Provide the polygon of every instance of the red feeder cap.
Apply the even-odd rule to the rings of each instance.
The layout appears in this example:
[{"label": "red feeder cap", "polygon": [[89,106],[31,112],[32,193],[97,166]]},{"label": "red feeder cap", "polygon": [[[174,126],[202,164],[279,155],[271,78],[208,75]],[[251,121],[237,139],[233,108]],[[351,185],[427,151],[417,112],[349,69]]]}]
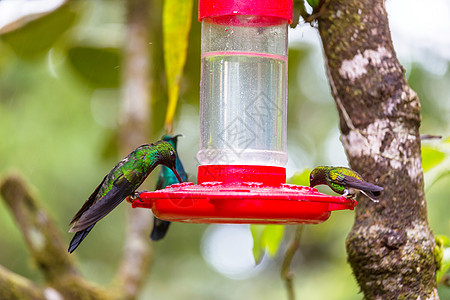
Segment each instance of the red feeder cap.
[{"label": "red feeder cap", "polygon": [[293,0],[273,0],[269,1],[265,0],[199,0],[199,21],[205,18],[210,17],[233,15],[249,15],[271,17],[277,17],[289,20],[289,24],[292,22]]}]

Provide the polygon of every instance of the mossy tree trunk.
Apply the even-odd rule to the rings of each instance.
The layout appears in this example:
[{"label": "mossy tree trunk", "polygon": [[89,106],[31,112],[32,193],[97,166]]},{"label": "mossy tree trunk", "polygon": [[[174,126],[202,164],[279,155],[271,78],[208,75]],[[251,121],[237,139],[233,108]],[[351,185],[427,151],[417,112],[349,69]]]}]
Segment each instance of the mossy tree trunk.
[{"label": "mossy tree trunk", "polygon": [[354,226],[347,238],[348,259],[365,299],[438,299],[435,275],[434,238],[428,224],[421,159],[419,127],[421,122],[419,100],[415,92],[409,87],[404,75],[404,70],[397,58],[392,43],[384,1],[358,0],[333,0],[321,2],[328,6],[318,15],[318,26],[323,45],[327,71],[332,93],[336,103],[340,119],[341,138],[351,166],[367,180],[385,188],[379,203],[374,203],[364,197],[359,197]]}]

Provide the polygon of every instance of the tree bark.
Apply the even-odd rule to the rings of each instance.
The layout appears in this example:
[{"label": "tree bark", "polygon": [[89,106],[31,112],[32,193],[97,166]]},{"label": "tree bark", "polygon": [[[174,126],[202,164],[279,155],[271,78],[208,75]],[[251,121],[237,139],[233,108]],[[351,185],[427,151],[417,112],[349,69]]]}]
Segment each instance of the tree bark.
[{"label": "tree bark", "polygon": [[323,2],[328,6],[318,18],[319,31],[323,45],[328,76],[332,92],[340,117],[341,139],[351,166],[368,181],[384,187],[380,203],[375,203],[363,196],[359,197],[355,222],[346,242],[349,261],[365,299],[438,299],[435,275],[434,238],[428,224],[421,159],[419,127],[421,122],[419,100],[416,94],[408,85],[392,44],[384,1],[356,0],[332,0]]}]

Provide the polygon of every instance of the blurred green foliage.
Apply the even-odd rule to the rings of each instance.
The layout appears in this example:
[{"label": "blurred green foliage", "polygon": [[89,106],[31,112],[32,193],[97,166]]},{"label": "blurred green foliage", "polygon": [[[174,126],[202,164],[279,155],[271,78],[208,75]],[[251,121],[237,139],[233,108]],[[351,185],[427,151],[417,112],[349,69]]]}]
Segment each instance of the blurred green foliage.
[{"label": "blurred green foliage", "polygon": [[62,34],[72,26],[76,18],[76,11],[69,5],[63,5],[58,11],[57,13],[51,13],[30,22],[23,26],[18,30],[10,31],[0,36],[1,41],[8,44],[18,56],[25,59],[34,58],[39,55],[46,54],[50,48],[54,45],[55,41],[60,38]]},{"label": "blurred green foliage", "polygon": [[67,56],[68,59],[74,69],[88,84],[93,85],[94,88],[118,88],[120,81],[120,69],[119,69],[121,58],[119,49],[110,47],[104,48],[99,48],[84,46],[75,46],[68,49]]},{"label": "blurred green foliage", "polygon": [[[121,53],[120,46],[123,42],[124,22],[123,1],[75,1],[59,10],[0,38],[0,175],[12,168],[17,169],[33,184],[38,196],[60,227],[67,242],[73,237],[66,232],[69,220],[104,176],[118,160],[115,140],[120,116],[119,96]],[[155,245],[155,260],[141,298],[182,299],[285,299],[284,285],[279,276],[279,269],[288,239],[284,238],[280,243],[270,243],[274,236],[280,238],[281,229],[270,229],[263,248],[277,254],[265,264],[263,271],[248,279],[240,280],[229,279],[211,269],[201,257],[200,246],[206,225],[174,223],[167,237]],[[325,74],[322,54],[318,48],[306,43],[292,43],[289,55],[288,148],[289,156],[288,173],[322,164],[345,164],[339,140],[338,117]],[[353,223],[353,211],[334,212],[328,221],[318,225],[305,226],[299,251],[293,261],[296,293],[300,299],[360,299],[359,291],[346,260],[345,238]],[[195,157],[198,145],[198,115],[200,64],[200,24],[193,18],[185,71],[180,83],[180,97],[174,123],[176,132],[182,131],[185,137],[179,141],[179,151],[191,180],[195,180],[197,163]],[[124,239],[125,203],[100,223],[75,254],[87,279],[104,284],[109,283],[117,269]],[[423,115],[422,133],[448,135],[450,109],[446,100],[450,71],[438,76],[424,70],[414,61],[408,71],[408,81],[421,98]],[[157,140],[162,133],[167,101],[161,30],[162,4],[157,2],[151,12],[151,43],[149,47],[152,57],[152,140]],[[16,272],[39,282],[43,280],[31,261],[24,242],[5,206],[0,203],[0,264]],[[431,227],[435,233],[450,235],[449,176],[445,176],[427,189],[428,210]],[[429,173],[439,168],[449,157],[438,140],[424,143],[424,166]],[[449,288],[439,287],[441,299],[450,298]],[[307,182],[307,173],[294,176],[293,182]],[[145,184],[146,190],[154,187],[155,177],[150,177]],[[289,226],[283,229],[285,237],[291,237],[293,228]],[[325,186],[321,191],[331,193]]]},{"label": "blurred green foliage", "polygon": [[449,237],[442,235],[437,235],[435,238],[436,245],[434,250],[435,258],[437,263],[436,280],[439,285],[440,282],[442,277],[450,268],[450,257],[449,255],[445,255],[444,252],[449,250],[450,245],[450,241]]}]

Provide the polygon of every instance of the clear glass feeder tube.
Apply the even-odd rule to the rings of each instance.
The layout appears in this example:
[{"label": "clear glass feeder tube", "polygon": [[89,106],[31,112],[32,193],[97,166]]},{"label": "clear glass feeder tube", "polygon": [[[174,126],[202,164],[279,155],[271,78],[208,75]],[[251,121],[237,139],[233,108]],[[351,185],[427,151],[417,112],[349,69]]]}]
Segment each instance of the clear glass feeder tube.
[{"label": "clear glass feeder tube", "polygon": [[288,20],[276,17],[235,15],[231,16],[208,17],[202,20],[201,94],[200,105],[201,118],[200,147],[197,157],[201,165],[249,165],[284,166],[287,162],[286,144],[287,82],[287,32]]}]

